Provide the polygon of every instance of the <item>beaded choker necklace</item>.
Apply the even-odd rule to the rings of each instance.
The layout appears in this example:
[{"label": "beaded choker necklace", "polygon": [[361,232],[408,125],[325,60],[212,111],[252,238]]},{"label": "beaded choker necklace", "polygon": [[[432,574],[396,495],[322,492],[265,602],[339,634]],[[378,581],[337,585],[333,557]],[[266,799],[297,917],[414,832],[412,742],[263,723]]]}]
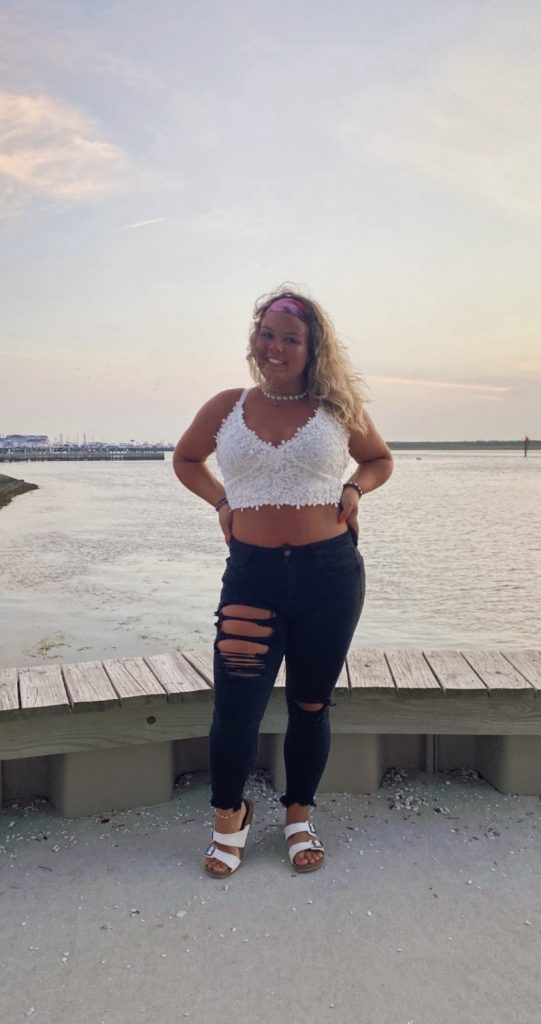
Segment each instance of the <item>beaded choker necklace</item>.
[{"label": "beaded choker necklace", "polygon": [[302,393],[294,394],[282,394],[266,390],[262,385],[261,390],[265,397],[273,401],[284,401],[288,400],[293,401],[299,400],[305,398],[308,394],[308,390],[303,391]]}]

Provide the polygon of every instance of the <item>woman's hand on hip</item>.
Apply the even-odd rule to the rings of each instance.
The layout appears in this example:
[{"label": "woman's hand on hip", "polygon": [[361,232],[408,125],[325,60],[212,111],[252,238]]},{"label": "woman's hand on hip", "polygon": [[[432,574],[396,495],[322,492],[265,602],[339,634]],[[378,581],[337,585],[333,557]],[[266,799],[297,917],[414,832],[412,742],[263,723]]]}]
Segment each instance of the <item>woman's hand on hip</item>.
[{"label": "woman's hand on hip", "polygon": [[219,510],[218,515],[220,524],[226,544],[229,545],[232,538],[232,531],[233,511],[228,504],[224,504]]},{"label": "woman's hand on hip", "polygon": [[359,496],[353,488],[345,488],[342,493],[341,499],[338,508],[338,522],[346,522],[348,526],[352,528],[358,537],[359,531],[358,514],[359,502]]}]

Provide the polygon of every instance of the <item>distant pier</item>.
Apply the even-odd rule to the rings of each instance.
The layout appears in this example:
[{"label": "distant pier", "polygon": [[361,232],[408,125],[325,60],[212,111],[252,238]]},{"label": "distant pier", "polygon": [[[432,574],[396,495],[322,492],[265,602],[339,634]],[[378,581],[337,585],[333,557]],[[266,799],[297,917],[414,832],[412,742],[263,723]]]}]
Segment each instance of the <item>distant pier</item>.
[{"label": "distant pier", "polygon": [[89,449],[57,450],[13,449],[6,451],[0,451],[0,463],[7,462],[88,461],[125,461],[164,460],[164,449],[159,450],[142,448],[136,449],[116,449],[94,450]]}]

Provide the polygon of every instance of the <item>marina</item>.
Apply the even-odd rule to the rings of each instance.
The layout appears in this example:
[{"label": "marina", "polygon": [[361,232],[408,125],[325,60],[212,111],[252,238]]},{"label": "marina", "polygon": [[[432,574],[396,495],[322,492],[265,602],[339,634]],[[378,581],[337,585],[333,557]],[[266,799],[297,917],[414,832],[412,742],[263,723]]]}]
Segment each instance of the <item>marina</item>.
[{"label": "marina", "polygon": [[19,462],[59,462],[116,461],[143,461],[164,460],[164,450],[136,449],[125,450],[121,449],[112,449],[104,451],[40,451],[28,450],[8,452],[0,452],[0,463]]}]

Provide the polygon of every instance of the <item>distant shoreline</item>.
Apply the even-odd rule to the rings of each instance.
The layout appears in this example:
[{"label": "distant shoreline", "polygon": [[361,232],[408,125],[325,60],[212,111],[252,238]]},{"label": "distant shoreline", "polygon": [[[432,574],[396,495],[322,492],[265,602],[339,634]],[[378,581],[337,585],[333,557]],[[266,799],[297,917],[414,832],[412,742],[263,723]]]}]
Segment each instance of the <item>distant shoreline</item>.
[{"label": "distant shoreline", "polygon": [[[78,445],[43,447],[38,446],[3,449],[0,442],[0,463],[15,462],[71,461],[144,460],[163,460],[165,452],[174,452],[174,445],[164,444],[130,447],[125,445],[105,444],[97,448],[91,445]],[[524,452],[525,440],[491,440],[443,441],[388,441],[389,447],[396,451],[422,450],[427,451],[503,451]],[[528,452],[541,451],[541,439],[528,439]]]},{"label": "distant shoreline", "polygon": [[[488,450],[501,451],[508,450],[520,452],[524,451],[524,441],[505,441],[491,440],[485,441],[478,440],[474,441],[391,441],[387,443],[392,450]],[[541,450],[541,440],[528,440],[528,451]]]},{"label": "distant shoreline", "polygon": [[11,502],[13,497],[18,495],[38,488],[38,485],[4,475],[0,473],[0,509]]}]

